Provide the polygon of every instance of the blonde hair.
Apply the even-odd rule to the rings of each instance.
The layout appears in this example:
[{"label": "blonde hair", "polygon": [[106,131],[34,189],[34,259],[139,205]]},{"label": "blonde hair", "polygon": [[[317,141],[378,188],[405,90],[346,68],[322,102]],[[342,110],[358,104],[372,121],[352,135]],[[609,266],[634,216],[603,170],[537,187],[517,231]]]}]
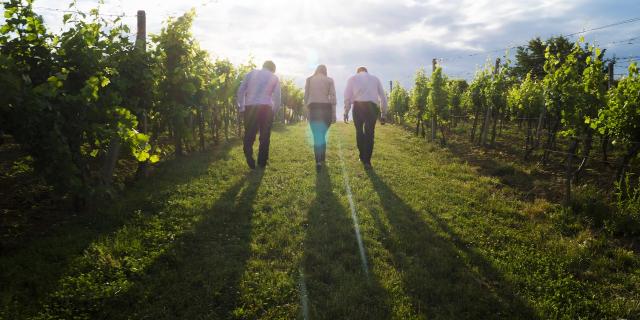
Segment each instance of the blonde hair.
[{"label": "blonde hair", "polygon": [[321,64],[316,69],[314,73],[314,75],[322,74],[326,76],[327,76],[327,67],[325,65]]}]

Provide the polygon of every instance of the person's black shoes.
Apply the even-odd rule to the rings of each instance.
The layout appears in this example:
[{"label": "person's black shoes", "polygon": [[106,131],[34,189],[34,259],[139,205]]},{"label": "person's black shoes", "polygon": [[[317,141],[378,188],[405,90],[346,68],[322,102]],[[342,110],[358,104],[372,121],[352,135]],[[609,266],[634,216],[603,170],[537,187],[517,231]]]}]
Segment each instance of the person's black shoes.
[{"label": "person's black shoes", "polygon": [[369,170],[373,168],[372,167],[370,160],[369,161],[365,160],[361,157],[360,156],[360,161],[365,169]]},{"label": "person's black shoes", "polygon": [[256,167],[255,161],[252,159],[247,159],[247,165],[248,165],[250,169],[255,169]]},{"label": "person's black shoes", "polygon": [[256,161],[252,159],[247,159],[247,165],[248,165],[250,169],[255,170],[256,168],[261,169],[265,169],[265,168],[267,165],[267,163],[258,163],[256,167]]}]

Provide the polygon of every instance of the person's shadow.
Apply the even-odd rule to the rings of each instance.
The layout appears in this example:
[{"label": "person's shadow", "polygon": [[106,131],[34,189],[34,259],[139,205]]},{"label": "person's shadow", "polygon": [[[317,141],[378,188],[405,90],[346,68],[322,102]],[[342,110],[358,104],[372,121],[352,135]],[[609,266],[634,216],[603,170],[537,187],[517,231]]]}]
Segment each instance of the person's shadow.
[{"label": "person's shadow", "polygon": [[[516,294],[509,284],[489,262],[466,243],[436,214],[416,212],[399,197],[373,169],[366,172],[382,204],[383,212],[371,212],[377,226],[383,234],[382,243],[393,256],[393,262],[402,273],[403,283],[406,292],[411,298],[415,311],[421,315],[431,318],[462,319],[533,319],[537,318],[531,307]],[[427,223],[422,215],[426,215],[435,222]]]},{"label": "person's shadow", "polygon": [[209,318],[214,319],[233,318],[232,312],[239,304],[240,280],[250,254],[250,246],[251,222],[253,214],[253,204],[264,175],[262,170],[252,171],[228,188],[210,208],[202,212],[202,218],[192,232],[186,234],[175,240],[176,245],[166,250],[148,269],[141,278],[135,279],[132,287],[109,302],[110,306],[104,310],[135,310],[135,314],[124,314],[100,315],[101,318],[197,319]]},{"label": "person's shadow", "polygon": [[[122,230],[137,228],[159,217],[172,195],[194,180],[206,175],[209,168],[229,159],[231,151],[238,146],[240,141],[235,140],[212,150],[195,153],[183,159],[171,159],[155,165],[151,176],[129,186],[119,200],[97,206],[98,210],[94,214],[71,215],[66,212],[42,212],[59,219],[64,214],[64,220],[57,221],[57,225],[47,225],[47,233],[35,235],[30,232],[15,241],[9,250],[3,251],[6,247],[0,244],[3,259],[0,263],[0,284],[0,299],[5,299],[6,304],[1,304],[0,309],[8,307],[8,318],[28,318],[42,309],[42,304],[47,303],[50,296],[58,296],[59,285],[64,279],[78,276],[74,266],[93,245],[108,239]],[[95,301],[87,302],[90,298],[83,296],[78,301],[80,306],[93,305]],[[64,297],[63,303],[71,305],[73,300],[69,297]],[[31,231],[41,230],[39,227]]]},{"label": "person's shadow", "polygon": [[353,222],[348,211],[334,194],[331,179],[327,172],[328,168],[324,168],[316,174],[316,197],[308,213],[308,223],[304,245],[305,250],[303,260],[304,279],[308,290],[309,315],[311,319],[389,319],[389,311],[388,298],[385,291],[375,279],[371,272],[364,271],[354,230]]}]

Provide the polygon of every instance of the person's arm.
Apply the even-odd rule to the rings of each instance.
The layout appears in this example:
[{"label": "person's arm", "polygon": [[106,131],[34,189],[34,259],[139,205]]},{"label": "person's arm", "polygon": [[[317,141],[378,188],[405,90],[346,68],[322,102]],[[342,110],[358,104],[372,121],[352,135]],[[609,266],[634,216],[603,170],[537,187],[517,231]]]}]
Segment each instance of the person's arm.
[{"label": "person's arm", "polygon": [[303,108],[305,115],[306,118],[309,119],[309,106],[310,86],[310,78],[307,78],[305,83],[304,98],[303,104]]},{"label": "person's arm", "polygon": [[273,109],[274,113],[274,118],[277,113],[279,109],[281,106],[281,87],[279,79],[275,76],[276,82],[276,83],[273,94],[273,101],[274,105]]},{"label": "person's arm", "polygon": [[304,104],[306,107],[309,103],[310,87],[310,78],[307,78],[305,83],[304,96]]},{"label": "person's arm", "polygon": [[237,98],[236,96],[238,111],[240,113],[244,112],[245,108],[245,99],[247,86],[250,73],[248,73],[244,78],[242,81],[237,93]]},{"label": "person's arm", "polygon": [[336,96],[335,85],[333,79],[329,78],[329,100],[332,105],[332,121],[335,123],[337,120],[336,110],[337,100]]},{"label": "person's arm", "polygon": [[377,88],[379,98],[381,103],[381,117],[386,120],[387,108],[387,101],[386,94],[379,79],[378,79],[377,83],[378,89]]},{"label": "person's arm", "polygon": [[348,80],[347,85],[344,92],[344,107],[345,113],[347,116],[351,108],[353,96],[353,83],[352,83],[354,78],[353,77]]}]

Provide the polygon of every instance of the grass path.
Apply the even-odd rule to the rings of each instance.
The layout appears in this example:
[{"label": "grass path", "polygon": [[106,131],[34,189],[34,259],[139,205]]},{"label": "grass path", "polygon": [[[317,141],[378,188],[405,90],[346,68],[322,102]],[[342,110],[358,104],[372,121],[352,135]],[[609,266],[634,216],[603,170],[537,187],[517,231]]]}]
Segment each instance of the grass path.
[{"label": "grass path", "polygon": [[23,244],[25,248],[0,257],[1,301],[0,318],[183,319],[425,319],[639,318],[640,311],[640,276],[638,256],[622,248],[606,249],[597,236],[587,231],[569,237],[558,231],[551,218],[555,206],[544,202],[524,203],[495,177],[485,176],[450,152],[420,140],[396,126],[378,126],[372,170],[366,172],[358,162],[353,126],[339,123],[330,129],[327,167],[316,173],[307,125],[300,125],[275,128],[272,138],[270,166],[264,171],[251,171],[244,165],[241,146],[236,142],[214,151],[163,164],[155,177],[131,188],[123,199],[105,210],[99,222],[80,221],[63,228],[57,235]]}]

